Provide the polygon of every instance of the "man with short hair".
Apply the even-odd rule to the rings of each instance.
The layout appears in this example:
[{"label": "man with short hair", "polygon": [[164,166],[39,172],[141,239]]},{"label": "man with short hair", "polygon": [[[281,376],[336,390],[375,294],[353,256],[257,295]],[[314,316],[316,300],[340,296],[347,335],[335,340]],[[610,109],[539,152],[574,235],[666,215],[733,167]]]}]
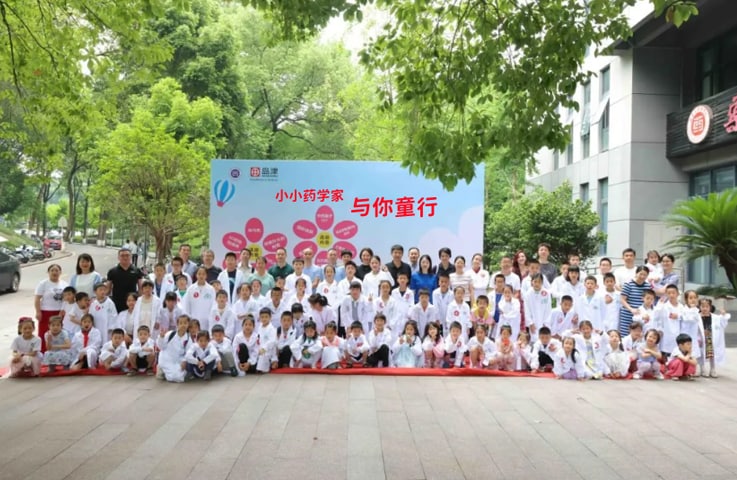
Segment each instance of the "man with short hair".
[{"label": "man with short hair", "polygon": [[409,265],[413,274],[419,272],[420,266],[419,264],[420,252],[419,248],[415,247],[411,247],[408,251]]},{"label": "man with short hair", "polygon": [[392,290],[398,288],[398,275],[403,272],[410,280],[412,273],[412,271],[409,265],[402,260],[404,250],[402,245],[396,244],[391,247],[392,261],[385,265],[388,272],[393,278],[394,282]]},{"label": "man with short hair", "polygon": [[335,277],[335,281],[338,282],[346,278],[346,265],[350,262],[352,262],[353,254],[350,250],[344,249],[341,254],[342,265],[336,269]]},{"label": "man with short hair", "polygon": [[290,274],[294,272],[293,266],[287,263],[287,252],[285,248],[278,248],[275,253],[276,259],[276,263],[270,267],[268,271],[271,276],[275,279],[280,277],[286,279]]},{"label": "man with short hair", "polygon": [[553,263],[549,262],[550,249],[550,245],[546,243],[540,243],[538,247],[537,257],[540,264],[540,273],[548,279],[548,282],[552,283],[556,276],[558,272],[557,266]]},{"label": "man with short hair", "polygon": [[129,293],[139,291],[142,282],[143,274],[137,267],[132,264],[132,255],[129,249],[121,248],[118,253],[118,265],[112,268],[108,271],[106,284],[108,289],[108,293],[111,297],[118,313],[127,310],[127,297]]},{"label": "man with short hair", "polygon": [[304,272],[309,276],[312,281],[312,286],[313,290],[315,290],[320,281],[323,280],[323,274],[322,269],[318,266],[313,264],[314,253],[311,248],[307,248],[303,250],[304,268]]},{"label": "man with short hair", "polygon": [[636,265],[635,266],[636,252],[633,248],[627,248],[623,250],[622,255],[624,263],[624,266],[617,268],[614,273],[616,280],[616,289],[621,290],[624,286],[624,285],[635,277]]},{"label": "man with short hair", "polygon": [[[191,255],[191,245],[184,243],[180,245],[178,252],[178,256],[182,259],[183,263],[182,270],[188,274],[191,278],[195,278],[197,268],[197,264],[190,259]],[[171,263],[167,267],[167,273],[171,273]]]},{"label": "man with short hair", "polygon": [[221,268],[214,264],[215,256],[214,251],[210,249],[206,249],[203,254],[202,258],[203,262],[202,266],[207,270],[207,283],[211,283],[218,279],[219,274],[223,271]]}]

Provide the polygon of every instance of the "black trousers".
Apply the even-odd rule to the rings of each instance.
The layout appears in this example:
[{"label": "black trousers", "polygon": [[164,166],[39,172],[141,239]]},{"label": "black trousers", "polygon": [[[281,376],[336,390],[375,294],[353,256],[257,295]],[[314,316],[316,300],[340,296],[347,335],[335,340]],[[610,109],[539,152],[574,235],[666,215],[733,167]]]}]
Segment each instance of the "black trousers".
[{"label": "black trousers", "polygon": [[291,350],[289,346],[282,348],[282,350],[278,352],[278,367],[289,367],[292,356]]},{"label": "black trousers", "polygon": [[373,366],[377,366],[379,362],[382,362],[384,367],[389,366],[389,350],[388,346],[384,344],[375,352],[367,356],[367,364]]},{"label": "black trousers", "polygon": [[542,351],[540,351],[538,355],[539,367],[541,369],[547,366],[553,366],[554,362],[552,358],[546,353]]},{"label": "black trousers", "polygon": [[247,345],[242,343],[238,347],[238,354],[239,364],[248,364],[248,367],[247,373],[251,373],[256,372],[256,366],[253,364],[249,364],[248,363],[249,359],[249,353]]}]

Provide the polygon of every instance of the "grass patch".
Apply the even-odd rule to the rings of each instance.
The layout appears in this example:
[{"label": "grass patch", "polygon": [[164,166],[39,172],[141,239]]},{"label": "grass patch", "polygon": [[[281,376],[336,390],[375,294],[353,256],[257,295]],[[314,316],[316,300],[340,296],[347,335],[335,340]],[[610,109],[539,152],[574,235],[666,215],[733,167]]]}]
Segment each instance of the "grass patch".
[{"label": "grass patch", "polygon": [[13,249],[24,244],[34,246],[38,245],[34,240],[27,236],[23,236],[18,234],[12,229],[4,226],[0,226],[0,236],[1,236],[7,239],[7,241],[0,243],[0,245],[10,249]]}]

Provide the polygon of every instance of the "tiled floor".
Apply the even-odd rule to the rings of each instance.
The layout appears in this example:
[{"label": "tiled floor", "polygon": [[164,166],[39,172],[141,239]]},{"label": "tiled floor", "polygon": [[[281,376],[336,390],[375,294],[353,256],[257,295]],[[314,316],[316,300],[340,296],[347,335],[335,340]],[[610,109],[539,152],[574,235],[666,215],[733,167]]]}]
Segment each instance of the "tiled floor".
[{"label": "tiled floor", "polygon": [[472,378],[266,375],[175,385],[149,378],[87,377],[0,381],[0,479],[201,479],[366,479],[543,478],[547,479],[672,478],[737,479],[737,367],[722,369],[720,379],[700,379],[694,382],[610,381],[584,383],[538,378]]}]

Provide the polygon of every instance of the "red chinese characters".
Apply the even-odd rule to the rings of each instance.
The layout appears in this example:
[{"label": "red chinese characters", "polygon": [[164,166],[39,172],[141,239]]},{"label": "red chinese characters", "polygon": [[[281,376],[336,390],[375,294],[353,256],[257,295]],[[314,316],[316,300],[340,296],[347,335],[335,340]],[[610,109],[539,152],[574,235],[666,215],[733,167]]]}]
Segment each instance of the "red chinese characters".
[{"label": "red chinese characters", "polygon": [[339,202],[343,201],[344,189],[311,189],[287,191],[281,189],[275,194],[275,199],[280,203],[290,201],[293,203],[300,201],[307,203],[313,203],[318,202],[323,203],[327,201],[334,202]]},{"label": "red chinese characters", "polygon": [[415,197],[403,196],[396,199],[389,199],[381,196],[374,199],[354,197],[353,207],[350,212],[366,218],[370,215],[377,218],[393,216],[397,218],[413,217],[418,216],[422,218],[435,216],[435,210],[437,206],[437,197],[421,197],[415,200]]},{"label": "red chinese characters", "polygon": [[733,133],[737,132],[737,96],[734,96],[728,108],[727,113],[727,117],[728,121],[724,125],[725,129],[727,133]]}]

